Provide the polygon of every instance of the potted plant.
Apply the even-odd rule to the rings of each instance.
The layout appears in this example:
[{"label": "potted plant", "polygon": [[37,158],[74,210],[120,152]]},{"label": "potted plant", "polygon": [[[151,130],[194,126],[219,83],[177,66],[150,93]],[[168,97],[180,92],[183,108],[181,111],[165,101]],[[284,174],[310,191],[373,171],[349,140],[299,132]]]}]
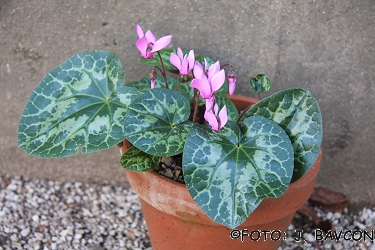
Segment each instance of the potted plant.
[{"label": "potted plant", "polygon": [[[22,113],[18,130],[18,146],[31,155],[45,158],[64,157],[80,152],[88,153],[106,149],[120,143],[124,150],[121,160],[122,167],[133,172],[127,172],[130,184],[139,194],[154,249],[220,249],[233,249],[248,248],[248,244],[268,242],[267,249],[278,247],[294,213],[310,196],[321,160],[322,118],[318,103],[308,90],[298,88],[282,90],[261,100],[233,95],[236,85],[236,75],[231,64],[223,65],[191,50],[166,49],[173,36],[165,36],[157,40],[149,29],[146,33],[137,25],[138,40],[135,44],[141,55],[141,61],[152,66],[150,74],[139,81],[125,84],[124,71],[119,59],[114,53],[103,51],[80,52],[49,72],[31,94]],[[250,85],[257,94],[269,91],[272,84],[265,75],[260,74],[250,80]],[[168,179],[152,170],[161,168],[170,169],[171,179],[178,179],[181,183]],[[203,228],[209,230],[210,236],[201,236]],[[168,235],[157,236],[158,231],[163,231]],[[159,228],[151,229],[151,224],[158,224]],[[166,222],[166,217],[172,217],[173,222]],[[229,247],[231,243],[238,244],[235,248]],[[145,214],[151,208],[153,215]],[[183,225],[186,229],[180,229],[176,225]],[[183,247],[183,241],[190,247]],[[282,208],[289,208],[287,213]],[[175,238],[178,242],[172,243]]]}]

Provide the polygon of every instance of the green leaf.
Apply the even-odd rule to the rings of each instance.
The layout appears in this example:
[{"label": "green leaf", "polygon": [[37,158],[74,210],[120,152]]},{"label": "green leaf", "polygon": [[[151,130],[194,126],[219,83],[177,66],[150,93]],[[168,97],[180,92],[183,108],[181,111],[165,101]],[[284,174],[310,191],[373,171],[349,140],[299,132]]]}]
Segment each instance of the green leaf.
[{"label": "green leaf", "polygon": [[[144,77],[139,80],[141,81],[135,81],[127,83],[125,86],[134,88],[136,90],[142,92],[146,92],[150,90],[151,88],[151,81],[149,77]],[[158,76],[156,80],[155,81],[155,88],[165,88],[166,85],[165,84],[164,78],[162,76]],[[169,77],[167,77],[167,78],[169,89],[173,90],[177,88],[177,84],[176,79]]]},{"label": "green leaf", "polygon": [[215,95],[215,101],[218,105],[220,110],[224,105],[226,105],[228,114],[228,119],[231,121],[236,122],[238,118],[239,113],[238,110],[231,100],[223,93],[219,92],[216,92]]},{"label": "green leaf", "polygon": [[31,155],[48,158],[68,156],[75,154],[81,149],[82,153],[87,153],[109,148],[124,140],[124,116],[131,100],[140,93],[129,87],[122,87],[124,80],[124,73],[119,59],[115,54],[103,51],[94,51],[90,52],[83,52],[76,54],[60,65],[49,72],[33,91],[27,102],[21,117],[18,132],[18,141],[19,147]]},{"label": "green leaf", "polygon": [[251,77],[250,80],[250,85],[253,90],[255,93],[266,92],[270,91],[271,87],[271,83],[267,76],[266,76],[263,74],[258,74],[255,78]]},{"label": "green leaf", "polygon": [[258,116],[245,119],[241,126],[229,121],[223,129],[215,133],[206,126],[194,126],[189,133],[183,154],[183,169],[186,186],[192,197],[202,209],[212,220],[231,228],[235,228],[247,219],[250,214],[255,210],[263,199],[270,197],[278,197],[285,192],[290,182],[293,171],[293,149],[290,141],[284,130],[274,122],[265,118]]},{"label": "green leaf", "polygon": [[167,89],[152,89],[139,97],[130,104],[125,119],[125,124],[126,138],[135,146],[148,154],[160,156],[170,156],[178,154],[182,152],[186,137],[192,124],[188,119],[190,114],[190,105],[188,100],[180,93]]},{"label": "green leaf", "polygon": [[286,131],[292,142],[295,154],[295,166],[294,170],[293,181],[297,180],[302,176],[312,167],[316,160],[320,151],[322,141],[323,129],[321,112],[318,103],[308,90],[295,88],[283,90],[263,99],[255,105],[242,116],[240,123],[246,118],[252,116],[262,116],[272,120],[280,125]]},{"label": "green leaf", "polygon": [[158,164],[160,160],[160,157],[147,154],[144,152],[133,146],[132,145],[122,156],[120,162],[121,164],[124,168],[134,172],[141,172],[150,171],[154,169]]}]

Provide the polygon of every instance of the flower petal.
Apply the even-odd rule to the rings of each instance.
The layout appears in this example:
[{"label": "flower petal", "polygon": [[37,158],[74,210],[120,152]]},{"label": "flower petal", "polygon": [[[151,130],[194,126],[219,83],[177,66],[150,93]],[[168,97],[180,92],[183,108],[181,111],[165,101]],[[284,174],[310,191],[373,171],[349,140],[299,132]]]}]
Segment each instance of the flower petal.
[{"label": "flower petal", "polygon": [[228,117],[226,105],[224,105],[224,106],[220,111],[218,117],[219,117],[220,125],[219,129],[220,129],[225,126],[225,125],[228,121]]},{"label": "flower petal", "polygon": [[214,95],[210,98],[204,100],[206,100],[206,111],[211,111],[214,105],[215,100],[215,96]]},{"label": "flower petal", "polygon": [[229,76],[228,81],[229,94],[232,95],[234,94],[236,86],[236,77],[230,77]]},{"label": "flower petal", "polygon": [[206,111],[204,115],[205,120],[207,121],[213,130],[218,131],[219,129],[219,125],[217,119],[217,118],[213,113],[212,111]]},{"label": "flower petal", "polygon": [[217,62],[211,65],[208,69],[208,74],[207,72],[208,78],[210,81],[214,75],[220,71],[220,64],[218,60]]},{"label": "flower petal", "polygon": [[151,80],[151,84],[150,88],[153,89],[156,87],[156,81],[155,80]]},{"label": "flower petal", "polygon": [[147,38],[145,36],[141,37],[141,38],[137,40],[135,44],[138,49],[140,52],[142,57],[146,58],[147,57],[147,53],[148,43]]},{"label": "flower petal", "polygon": [[190,50],[189,54],[188,55],[188,60],[189,64],[188,71],[190,72],[194,67],[194,63],[195,59],[194,50]]},{"label": "flower petal", "polygon": [[225,79],[225,72],[223,68],[222,70],[217,73],[214,75],[212,77],[210,84],[211,84],[211,88],[212,92],[214,92],[221,88],[221,87],[224,83]]},{"label": "flower petal", "polygon": [[170,55],[170,63],[172,64],[180,70],[181,66],[181,61],[179,57],[173,52]]},{"label": "flower petal", "polygon": [[180,59],[181,60],[182,60],[184,56],[183,57],[183,53],[181,49],[180,48],[179,46],[177,49],[177,54]]},{"label": "flower petal", "polygon": [[155,52],[160,50],[163,49],[168,46],[171,40],[172,36],[173,35],[170,35],[162,37],[155,42],[153,47],[152,48],[151,52]]},{"label": "flower petal", "polygon": [[182,61],[181,64],[180,74],[185,75],[187,75],[189,73],[188,68],[188,62],[189,64],[187,56],[185,56]]},{"label": "flower petal", "polygon": [[207,78],[203,73],[199,79],[193,79],[190,85],[190,87],[192,87],[198,89],[200,92],[201,97],[207,99],[212,97],[212,93],[211,90],[210,85]]},{"label": "flower petal", "polygon": [[208,72],[209,65],[206,59],[207,58],[204,58],[205,66],[204,71],[207,72]]},{"label": "flower petal", "polygon": [[145,37],[147,38],[148,42],[149,43],[150,43],[154,44],[156,40],[156,39],[153,33],[149,30],[145,33]]},{"label": "flower petal", "polygon": [[203,73],[203,69],[202,66],[199,61],[195,61],[195,62],[193,70],[194,77],[199,79]]},{"label": "flower petal", "polygon": [[144,33],[142,29],[138,23],[136,26],[136,31],[139,38],[142,38],[144,35]]}]

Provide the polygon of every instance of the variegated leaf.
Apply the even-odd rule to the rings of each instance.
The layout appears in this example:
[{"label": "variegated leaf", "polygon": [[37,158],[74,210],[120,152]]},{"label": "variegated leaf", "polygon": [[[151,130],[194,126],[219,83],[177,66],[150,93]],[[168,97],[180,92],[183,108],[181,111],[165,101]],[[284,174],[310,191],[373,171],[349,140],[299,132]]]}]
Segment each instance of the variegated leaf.
[{"label": "variegated leaf", "polygon": [[322,141],[323,129],[321,112],[318,103],[308,90],[295,88],[297,89],[288,89],[280,91],[262,100],[250,108],[242,117],[240,122],[251,116],[262,116],[272,120],[284,128],[291,140],[294,148],[295,166],[294,170],[293,181],[297,180],[307,172],[314,164],[320,151]]},{"label": "variegated leaf", "polygon": [[271,83],[267,76],[266,76],[263,74],[259,74],[255,77],[251,77],[250,80],[250,85],[253,90],[255,93],[266,92],[270,91],[271,87]]},{"label": "variegated leaf", "polygon": [[128,170],[136,172],[141,172],[150,171],[154,169],[158,164],[160,160],[160,156],[156,156],[150,155],[144,152],[133,146],[132,145],[122,156],[120,162],[123,167]]},{"label": "variegated leaf", "polygon": [[132,102],[128,109],[125,119],[125,124],[126,138],[135,146],[148,154],[160,156],[170,156],[178,154],[182,152],[186,137],[192,125],[188,119],[190,114],[190,105],[188,100],[180,93],[167,89],[153,89],[140,96]]},{"label": "variegated leaf", "polygon": [[76,54],[60,65],[49,72],[46,76],[33,91],[22,114],[18,130],[18,142],[21,149],[34,156],[49,158],[67,156],[75,154],[81,149],[82,153],[87,153],[109,148],[124,140],[124,116],[131,100],[140,93],[129,87],[121,87],[124,82],[124,72],[119,59],[115,54],[103,51],[94,51],[90,53],[84,52]]},{"label": "variegated leaf", "polygon": [[239,127],[236,123],[228,122],[220,132],[214,132],[207,126],[194,126],[188,135],[183,154],[183,169],[186,186],[192,197],[211,219],[230,228],[235,228],[247,219],[250,214],[255,210],[263,199],[270,197],[278,197],[285,192],[290,182],[293,171],[293,149],[290,141],[284,130],[274,122],[263,117],[258,116],[247,118]]}]

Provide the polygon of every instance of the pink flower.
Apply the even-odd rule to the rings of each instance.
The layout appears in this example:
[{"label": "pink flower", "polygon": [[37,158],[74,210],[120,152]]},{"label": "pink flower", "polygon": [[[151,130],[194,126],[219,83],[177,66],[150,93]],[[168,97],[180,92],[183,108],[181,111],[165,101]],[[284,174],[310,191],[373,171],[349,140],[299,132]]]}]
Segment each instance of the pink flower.
[{"label": "pink flower", "polygon": [[212,110],[206,110],[204,116],[205,119],[209,124],[212,128],[213,130],[218,131],[222,128],[224,127],[228,120],[228,117],[226,105],[224,105],[222,109],[219,112],[218,108],[219,109],[217,104],[215,104],[213,113]]},{"label": "pink flower", "polygon": [[170,60],[171,64],[172,64],[179,69],[181,75],[189,75],[192,70],[194,66],[194,59],[195,61],[194,51],[192,50],[190,50],[189,54],[184,56],[181,49],[178,46],[177,50],[177,54],[176,55],[173,51],[170,56]]},{"label": "pink flower", "polygon": [[202,68],[199,62],[197,64],[197,61],[194,68],[194,72],[195,80],[194,78],[189,86],[198,89],[200,92],[201,97],[205,99],[210,99],[214,94],[214,92],[218,90],[223,84],[225,80],[225,74],[224,69],[220,70],[220,66],[219,61],[217,63],[213,64],[208,68],[207,75],[204,73]]},{"label": "pink flower", "polygon": [[156,39],[152,32],[149,29],[144,35],[144,33],[141,27],[137,24],[136,28],[137,34],[139,38],[135,44],[138,49],[140,52],[142,57],[148,59],[149,59],[153,58],[153,54],[158,51],[166,47],[167,47],[171,40],[172,36],[170,35],[162,37],[156,41]]},{"label": "pink flower", "polygon": [[229,94],[232,95],[233,95],[234,92],[236,87],[236,75],[234,71],[232,70],[231,69],[228,73],[228,82]]}]

